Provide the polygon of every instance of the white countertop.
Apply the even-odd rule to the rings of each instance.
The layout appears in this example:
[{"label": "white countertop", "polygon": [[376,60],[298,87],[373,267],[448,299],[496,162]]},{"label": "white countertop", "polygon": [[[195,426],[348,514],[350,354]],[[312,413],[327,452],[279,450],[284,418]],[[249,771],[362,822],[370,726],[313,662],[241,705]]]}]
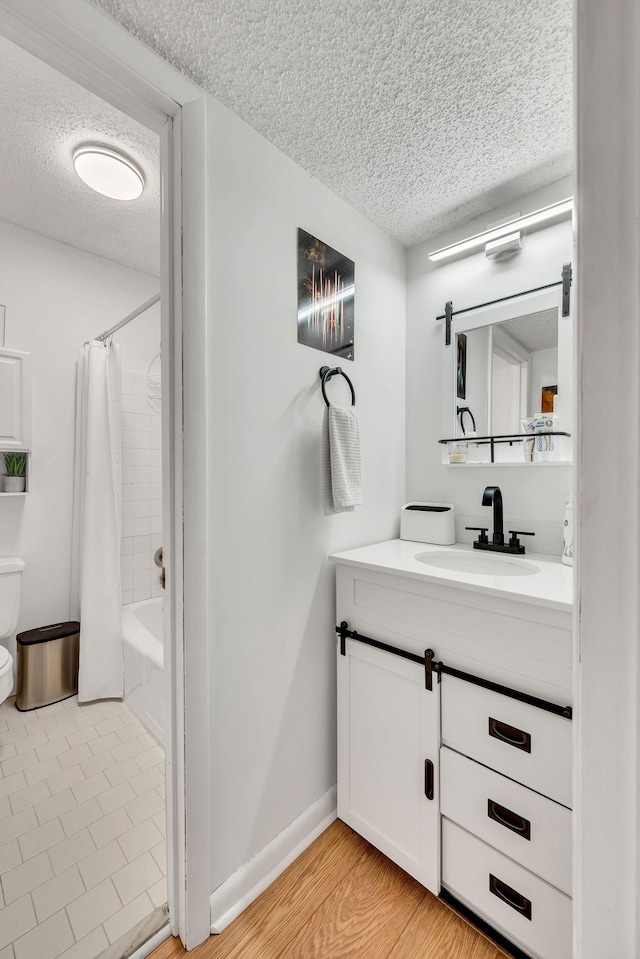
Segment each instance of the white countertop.
[{"label": "white countertop", "polygon": [[[330,555],[336,562],[380,571],[430,582],[469,590],[571,612],[573,604],[573,569],[562,563],[559,556],[533,553],[527,553],[523,558],[517,555],[478,551],[467,545],[441,546],[397,539]],[[500,575],[463,572],[429,566],[417,560],[416,556],[434,551],[442,553],[458,552],[476,554],[507,560],[511,563],[523,562],[536,567],[538,571],[530,575]]]}]

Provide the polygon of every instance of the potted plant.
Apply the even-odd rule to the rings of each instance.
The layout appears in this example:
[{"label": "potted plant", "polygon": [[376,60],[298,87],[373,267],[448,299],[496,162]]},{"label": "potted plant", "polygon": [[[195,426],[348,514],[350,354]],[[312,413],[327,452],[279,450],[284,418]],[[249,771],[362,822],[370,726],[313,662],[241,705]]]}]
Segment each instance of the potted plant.
[{"label": "potted plant", "polygon": [[26,478],[27,456],[25,453],[15,453],[5,452],[3,455],[4,459],[6,474],[4,478],[4,492],[25,492]]}]

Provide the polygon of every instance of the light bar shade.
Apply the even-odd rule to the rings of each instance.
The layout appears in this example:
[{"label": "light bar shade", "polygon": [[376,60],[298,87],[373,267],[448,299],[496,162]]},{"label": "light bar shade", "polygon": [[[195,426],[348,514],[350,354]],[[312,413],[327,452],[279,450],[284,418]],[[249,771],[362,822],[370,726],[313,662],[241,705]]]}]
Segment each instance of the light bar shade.
[{"label": "light bar shade", "polygon": [[431,261],[436,262],[475,251],[483,247],[487,243],[501,238],[517,231],[524,232],[566,217],[571,215],[573,208],[573,197],[566,199],[534,212],[516,218],[454,244],[429,253],[428,256]]}]

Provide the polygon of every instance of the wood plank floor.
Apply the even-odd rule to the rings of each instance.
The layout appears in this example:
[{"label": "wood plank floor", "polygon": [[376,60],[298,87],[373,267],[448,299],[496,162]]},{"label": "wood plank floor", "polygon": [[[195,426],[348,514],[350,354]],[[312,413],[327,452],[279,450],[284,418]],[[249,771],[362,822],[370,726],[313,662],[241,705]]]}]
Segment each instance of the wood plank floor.
[{"label": "wood plank floor", "polygon": [[259,959],[505,959],[509,956],[340,821],[336,821],[257,899],[223,932],[187,953],[177,939],[168,940],[152,953],[151,959]]}]

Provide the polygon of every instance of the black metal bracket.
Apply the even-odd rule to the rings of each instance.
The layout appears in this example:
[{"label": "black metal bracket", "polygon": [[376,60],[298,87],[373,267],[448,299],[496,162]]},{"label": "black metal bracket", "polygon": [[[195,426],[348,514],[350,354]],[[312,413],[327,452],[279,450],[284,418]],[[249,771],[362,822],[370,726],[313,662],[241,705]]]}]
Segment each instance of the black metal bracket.
[{"label": "black metal bracket", "polygon": [[562,273],[562,316],[567,318],[570,314],[570,291],[572,283],[572,264],[569,262],[563,264]]},{"label": "black metal bracket", "polygon": [[443,674],[450,675],[475,685],[498,692],[505,696],[528,704],[571,720],[572,716],[572,707],[559,705],[448,666],[442,662],[435,662],[433,649],[426,649],[423,656],[408,651],[361,634],[354,630],[349,630],[347,621],[343,621],[334,629],[340,638],[340,654],[346,656],[346,642],[347,638],[392,654],[420,665],[425,669],[425,689],[432,691],[433,685],[433,671],[437,674],[439,683]]},{"label": "black metal bracket", "polygon": [[340,654],[345,657],[346,654],[346,639],[349,634],[348,625],[346,621],[342,621],[338,627],[336,627],[336,631],[340,638]]},{"label": "black metal bracket", "polygon": [[432,692],[433,684],[433,667],[434,653],[432,649],[426,649],[424,655],[425,677],[425,689]]},{"label": "black metal bracket", "polygon": [[452,301],[447,301],[445,305],[445,345],[449,346],[451,342],[451,324],[453,316],[453,312]]}]

